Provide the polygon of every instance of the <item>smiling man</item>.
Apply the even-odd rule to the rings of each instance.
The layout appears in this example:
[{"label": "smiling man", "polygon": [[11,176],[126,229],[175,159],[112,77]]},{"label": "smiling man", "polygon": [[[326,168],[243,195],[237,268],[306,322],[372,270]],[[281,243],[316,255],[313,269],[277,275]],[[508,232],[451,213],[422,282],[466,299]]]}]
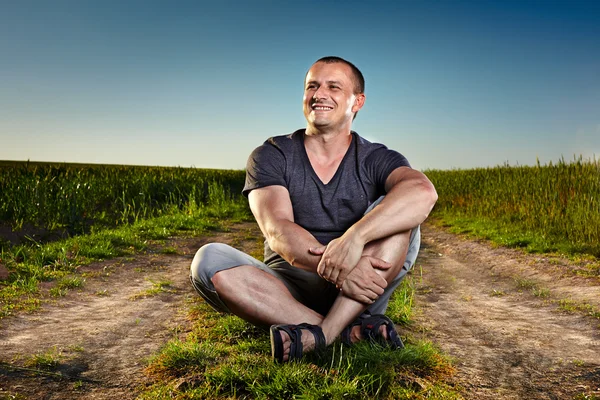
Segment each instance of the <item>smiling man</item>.
[{"label": "smiling man", "polygon": [[300,358],[304,352],[318,350],[330,344],[338,337],[348,345],[367,338],[399,349],[403,346],[391,320],[384,315],[390,296],[414,264],[420,245],[419,226],[426,218],[438,198],[433,185],[421,172],[412,169],[405,157],[381,144],[370,143],[351,130],[352,121],[365,102],[363,74],[351,63],[338,57],[324,57],[313,64],[305,76],[303,110],[308,126],[289,135],[272,137],[250,155],[247,165],[246,183],[243,192],[248,198],[251,209],[265,237],[265,258],[261,262],[227,245],[214,243],[203,246],[197,253],[191,265],[191,281],[196,290],[217,310],[233,313],[257,325],[270,326],[272,354],[275,360],[282,362]]}]

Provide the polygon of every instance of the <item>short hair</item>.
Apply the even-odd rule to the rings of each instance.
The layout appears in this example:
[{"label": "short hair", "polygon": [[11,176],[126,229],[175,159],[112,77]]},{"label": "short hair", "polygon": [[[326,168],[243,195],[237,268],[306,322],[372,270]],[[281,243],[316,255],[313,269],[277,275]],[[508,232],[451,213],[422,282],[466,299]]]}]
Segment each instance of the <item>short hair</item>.
[{"label": "short hair", "polygon": [[364,93],[365,87],[365,82],[364,77],[360,70],[356,66],[350,62],[340,57],[334,56],[327,56],[319,59],[314,63],[323,62],[327,64],[337,63],[341,63],[345,64],[351,68],[353,74],[355,86],[354,89],[355,94],[359,94]]}]

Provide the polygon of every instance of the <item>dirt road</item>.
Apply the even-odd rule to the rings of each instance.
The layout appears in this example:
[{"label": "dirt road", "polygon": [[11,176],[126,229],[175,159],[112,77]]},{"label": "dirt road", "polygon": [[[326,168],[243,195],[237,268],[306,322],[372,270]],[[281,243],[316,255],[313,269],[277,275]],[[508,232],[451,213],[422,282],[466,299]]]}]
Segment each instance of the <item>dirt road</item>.
[{"label": "dirt road", "polygon": [[463,390],[465,398],[481,399],[572,399],[576,396],[600,396],[600,320],[577,313],[568,313],[558,307],[558,300],[565,299],[600,307],[600,279],[576,277],[572,272],[576,267],[563,260],[549,260],[544,257],[524,254],[517,250],[491,247],[487,244],[465,240],[429,226],[423,228],[423,241],[419,262],[421,268],[415,271],[417,291],[418,326],[423,336],[434,341],[448,354],[454,358],[457,369],[455,381]]},{"label": "dirt road", "polygon": [[[578,278],[569,273],[570,266],[504,249],[494,249],[484,244],[463,240],[430,227],[425,227],[423,249],[414,275],[417,288],[417,317],[408,335],[431,339],[453,358],[457,367],[454,383],[463,390],[464,397],[476,399],[571,399],[580,394],[600,396],[600,320],[576,313],[570,314],[559,310],[554,299],[568,298],[600,306],[600,280]],[[247,251],[256,250],[259,232],[255,224],[243,224],[210,238],[175,239],[167,245],[177,247],[177,255],[166,255],[159,252],[139,256],[132,260],[120,259],[84,267],[88,277],[85,287],[44,305],[38,313],[21,315],[0,321],[0,398],[63,399],[134,399],[146,381],[142,370],[146,359],[171,338],[189,326],[185,313],[187,303],[194,294],[188,282],[188,269],[195,250],[208,240],[227,242]],[[6,365],[23,366],[35,355],[48,355],[59,363],[56,372],[64,376],[38,375],[26,370],[14,370]],[[532,294],[531,282],[544,296]]]}]

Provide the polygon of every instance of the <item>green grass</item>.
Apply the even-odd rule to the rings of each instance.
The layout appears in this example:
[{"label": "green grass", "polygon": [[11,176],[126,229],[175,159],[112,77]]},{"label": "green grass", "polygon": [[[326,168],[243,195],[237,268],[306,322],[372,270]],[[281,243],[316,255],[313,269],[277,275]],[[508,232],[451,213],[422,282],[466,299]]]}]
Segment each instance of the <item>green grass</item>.
[{"label": "green grass", "polygon": [[82,287],[85,282],[85,279],[79,276],[66,276],[59,279],[55,287],[50,289],[50,295],[56,297],[61,297],[66,295],[67,291],[71,289]]},{"label": "green grass", "polygon": [[43,237],[53,232],[69,235],[87,233],[92,229],[112,227],[162,215],[173,207],[181,210],[224,205],[230,198],[240,194],[244,181],[244,170],[224,170],[106,165],[85,165],[77,164],[5,162],[0,164],[0,223],[4,222],[17,230],[31,226]]},{"label": "green grass", "polygon": [[25,360],[23,364],[25,367],[36,368],[44,370],[52,370],[56,368],[60,363],[63,358],[62,353],[55,347],[54,347],[44,352],[36,354],[32,356]]},{"label": "green grass", "polygon": [[600,320],[600,309],[588,303],[576,301],[571,299],[560,299],[558,302],[559,308],[566,312],[573,313],[577,312]]},{"label": "green grass", "polygon": [[[168,214],[111,229],[94,231],[87,235],[77,236],[54,242],[42,244],[34,242],[24,245],[14,246],[2,251],[0,258],[9,271],[9,278],[0,284],[0,319],[19,311],[31,311],[39,307],[41,294],[38,287],[40,282],[49,281],[56,281],[56,285],[49,291],[51,296],[63,296],[67,290],[84,285],[84,280],[79,271],[80,266],[95,261],[130,255],[147,250],[156,241],[163,240],[175,235],[200,235],[228,224],[251,219],[246,203],[238,198],[214,206],[182,211],[175,208]],[[110,293],[100,293],[97,295],[107,295]]]},{"label": "green grass", "polygon": [[[461,397],[444,381],[454,372],[450,362],[429,342],[406,343],[406,348],[400,352],[365,342],[349,347],[336,342],[320,355],[308,353],[301,361],[283,364],[274,363],[270,358],[269,333],[265,330],[259,329],[235,316],[219,314],[211,309],[200,298],[194,298],[189,317],[194,321],[192,330],[185,339],[175,338],[166,344],[163,349],[150,360],[145,372],[155,382],[145,390],[140,399],[170,398],[175,399],[235,398],[246,399],[262,398],[285,399],[289,398],[308,399],[358,399],[373,398],[456,399]],[[390,303],[390,318],[405,320],[409,319],[404,311],[399,314],[391,310],[407,310],[401,303],[407,301],[412,302],[413,285],[408,281],[394,296]]]},{"label": "green grass", "polygon": [[600,207],[600,161],[577,159],[569,163],[562,160],[555,164],[529,166],[501,166],[490,168],[444,171],[436,170],[424,171],[437,188],[439,199],[432,214],[439,224],[449,227],[454,232],[486,239],[503,246],[521,248],[531,252],[556,252],[573,255],[586,254],[600,257]]},{"label": "green grass", "polygon": [[161,280],[159,281],[151,281],[152,287],[150,288],[135,294],[131,296],[131,300],[136,300],[142,298],[150,297],[155,296],[159,294],[173,291],[172,284],[173,286],[173,282],[169,280]]}]

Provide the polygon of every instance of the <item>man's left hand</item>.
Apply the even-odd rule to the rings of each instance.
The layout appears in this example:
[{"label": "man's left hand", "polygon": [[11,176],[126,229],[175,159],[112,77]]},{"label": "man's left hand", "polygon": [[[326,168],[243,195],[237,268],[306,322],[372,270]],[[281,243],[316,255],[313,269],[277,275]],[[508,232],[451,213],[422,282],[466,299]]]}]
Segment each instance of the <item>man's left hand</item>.
[{"label": "man's left hand", "polygon": [[356,266],[361,258],[364,247],[364,243],[359,240],[357,236],[347,232],[338,238],[331,241],[327,246],[309,249],[310,253],[322,256],[317,268],[317,273],[324,279],[334,284],[339,288],[341,288],[347,276]]}]

